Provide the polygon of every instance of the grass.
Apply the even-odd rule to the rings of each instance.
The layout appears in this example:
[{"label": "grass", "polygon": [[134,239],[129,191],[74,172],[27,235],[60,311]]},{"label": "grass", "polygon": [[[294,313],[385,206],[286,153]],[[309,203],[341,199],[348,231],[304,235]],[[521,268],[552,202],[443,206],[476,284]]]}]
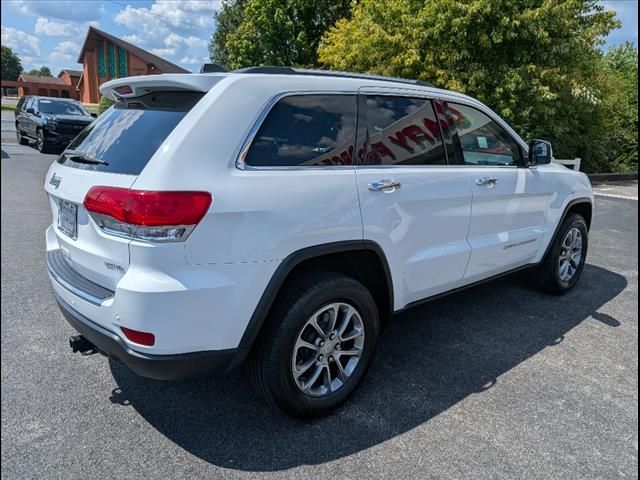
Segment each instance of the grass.
[{"label": "grass", "polygon": [[87,104],[83,104],[83,105],[88,112],[91,113],[98,113],[98,104],[91,104],[85,103]]},{"label": "grass", "polygon": [[14,111],[15,111],[15,105],[1,105],[1,110]]}]

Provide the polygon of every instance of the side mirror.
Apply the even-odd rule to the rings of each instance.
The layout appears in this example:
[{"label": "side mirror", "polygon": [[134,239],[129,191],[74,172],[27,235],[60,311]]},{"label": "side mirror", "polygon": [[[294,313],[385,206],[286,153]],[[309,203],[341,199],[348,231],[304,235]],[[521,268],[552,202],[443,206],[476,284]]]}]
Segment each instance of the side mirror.
[{"label": "side mirror", "polygon": [[90,113],[90,116],[94,118],[97,118],[97,113]]},{"label": "side mirror", "polygon": [[26,113],[31,114],[35,114],[35,110],[32,108],[28,108],[26,111]]},{"label": "side mirror", "polygon": [[536,165],[547,164],[551,163],[553,156],[552,146],[551,143],[545,140],[538,139],[534,139],[529,143],[528,158],[528,165]]}]

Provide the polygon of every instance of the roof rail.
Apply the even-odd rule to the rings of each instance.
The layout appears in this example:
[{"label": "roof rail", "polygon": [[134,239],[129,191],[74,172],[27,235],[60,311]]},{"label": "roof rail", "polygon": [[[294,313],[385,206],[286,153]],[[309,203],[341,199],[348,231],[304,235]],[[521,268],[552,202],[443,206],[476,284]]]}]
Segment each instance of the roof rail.
[{"label": "roof rail", "polygon": [[319,76],[376,80],[416,85],[430,87],[434,87],[433,84],[420,80],[402,78],[371,74],[336,71],[324,70],[306,69],[282,66],[255,66],[234,70],[230,73],[245,73],[268,74],[299,75]]}]

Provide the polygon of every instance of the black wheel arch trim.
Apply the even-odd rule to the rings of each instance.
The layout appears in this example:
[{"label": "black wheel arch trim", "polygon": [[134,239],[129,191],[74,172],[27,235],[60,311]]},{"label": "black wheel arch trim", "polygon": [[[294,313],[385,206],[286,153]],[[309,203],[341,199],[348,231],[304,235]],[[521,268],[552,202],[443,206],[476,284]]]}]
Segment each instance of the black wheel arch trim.
[{"label": "black wheel arch trim", "polygon": [[[377,255],[383,267],[388,290],[390,310],[389,314],[393,313],[394,298],[392,277],[386,257],[381,247],[375,242],[368,240],[347,240],[312,246],[301,249],[287,256],[280,264],[272,276],[257,305],[252,315],[238,347],[244,351],[249,352],[256,339],[269,312],[282,286],[294,268],[303,262],[315,258],[331,254],[353,251],[370,251]],[[245,358],[238,358],[238,363]]]},{"label": "black wheel arch trim", "polygon": [[568,203],[564,210],[562,215],[555,228],[553,235],[545,249],[544,253],[541,259],[540,263],[543,262],[546,257],[551,249],[559,233],[559,231],[567,216],[572,207],[579,204],[588,204],[593,212],[593,202],[591,198],[587,197],[580,197],[572,200]]},{"label": "black wheel arch trim", "polygon": [[[383,250],[377,243],[370,240],[349,240],[311,246],[299,250],[286,257],[280,264],[272,276],[252,315],[238,347],[242,351],[246,352],[245,356],[237,356],[231,369],[243,361],[250,351],[275,300],[282,286],[293,269],[304,261],[330,254],[366,250],[374,252],[379,258],[383,267],[388,289],[390,312],[385,312],[390,315],[397,313],[394,309],[394,303],[393,282],[389,266]],[[571,208],[577,204],[586,203],[593,207],[593,201],[588,197],[580,197],[572,200],[567,204],[542,257],[544,259],[554,242],[563,223]],[[400,310],[402,311],[433,298],[413,302]],[[534,266],[530,264],[519,268],[513,271]],[[512,270],[498,276],[514,273]],[[452,292],[447,292],[435,297],[440,297]]]}]

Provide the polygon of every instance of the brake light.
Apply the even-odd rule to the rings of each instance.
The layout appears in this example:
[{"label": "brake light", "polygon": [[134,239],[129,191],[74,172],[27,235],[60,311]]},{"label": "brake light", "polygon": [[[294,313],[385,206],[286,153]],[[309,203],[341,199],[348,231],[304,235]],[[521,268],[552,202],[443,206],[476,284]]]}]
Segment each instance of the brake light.
[{"label": "brake light", "polygon": [[209,192],[175,191],[157,191],[137,190],[115,187],[96,186],[90,189],[83,202],[85,208],[101,229],[108,233],[137,239],[155,241],[180,241],[186,239],[191,232],[204,216],[212,203],[212,197]]},{"label": "brake light", "polygon": [[121,95],[129,95],[133,93],[133,88],[132,90],[131,86],[126,85],[124,86],[117,87],[113,90]]},{"label": "brake light", "polygon": [[135,330],[120,326],[120,328],[128,340],[135,343],[142,345],[149,346],[153,346],[155,342],[155,338],[154,334]]}]

